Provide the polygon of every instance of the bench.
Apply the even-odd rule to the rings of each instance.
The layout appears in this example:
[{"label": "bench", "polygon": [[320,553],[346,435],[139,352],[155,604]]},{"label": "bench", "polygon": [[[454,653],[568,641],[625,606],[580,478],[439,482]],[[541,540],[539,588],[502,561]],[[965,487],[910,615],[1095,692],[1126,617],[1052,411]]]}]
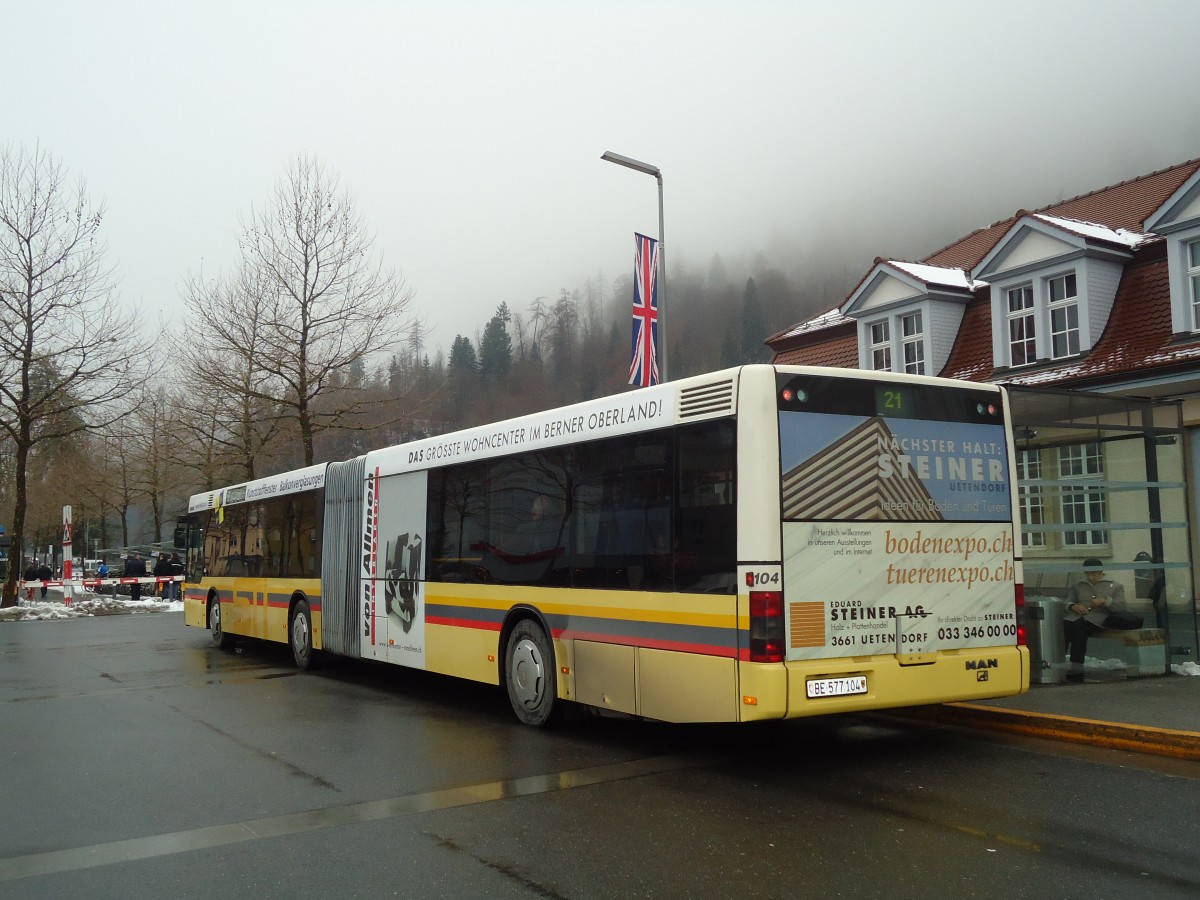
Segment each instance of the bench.
[{"label": "bench", "polygon": [[1099,659],[1120,659],[1125,665],[1125,675],[1130,678],[1163,675],[1166,668],[1166,647],[1164,630],[1157,628],[1142,628],[1134,630],[1121,630],[1105,629],[1091,636],[1088,641],[1087,655]]},{"label": "bench", "polygon": [[[1032,683],[1053,684],[1063,682],[1069,669],[1065,654],[1062,619],[1066,601],[1053,595],[1026,597],[1027,640],[1031,655],[1031,679]],[[1124,664],[1124,677],[1134,678],[1165,674],[1167,660],[1165,630],[1153,627],[1144,627],[1136,630],[1103,629],[1088,639],[1087,656],[1097,660],[1118,659]],[[1155,622],[1155,612],[1150,601],[1138,598],[1127,603],[1128,611],[1142,616],[1145,622]]]}]

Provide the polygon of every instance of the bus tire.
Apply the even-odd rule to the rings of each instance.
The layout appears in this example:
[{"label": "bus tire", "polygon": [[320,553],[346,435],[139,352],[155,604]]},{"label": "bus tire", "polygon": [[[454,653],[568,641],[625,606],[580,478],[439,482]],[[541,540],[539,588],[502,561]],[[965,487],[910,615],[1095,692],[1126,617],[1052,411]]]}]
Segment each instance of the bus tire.
[{"label": "bus tire", "polygon": [[235,636],[223,630],[221,606],[219,598],[214,596],[209,600],[207,615],[209,628],[213,645],[222,650],[232,649],[236,641]]},{"label": "bus tire", "polygon": [[294,605],[289,620],[289,643],[296,666],[301,670],[307,670],[315,666],[316,660],[316,652],[313,646],[313,633],[311,612],[307,601],[299,598]]},{"label": "bus tire", "polygon": [[544,631],[537,623],[529,619],[523,619],[516,624],[509,635],[505,656],[505,683],[512,708],[522,723],[536,727],[543,727],[552,722],[560,705],[557,701],[554,658],[552,645]]}]

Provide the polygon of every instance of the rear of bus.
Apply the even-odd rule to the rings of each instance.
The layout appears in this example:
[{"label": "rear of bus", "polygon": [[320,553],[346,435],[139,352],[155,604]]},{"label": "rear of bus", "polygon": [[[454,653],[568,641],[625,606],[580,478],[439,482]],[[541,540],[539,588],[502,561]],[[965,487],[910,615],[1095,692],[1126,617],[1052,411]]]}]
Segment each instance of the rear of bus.
[{"label": "rear of bus", "polygon": [[771,570],[741,569],[749,616],[749,659],[741,665],[742,718],[792,717],[1014,695],[1029,689],[1029,660],[1021,624],[1023,600],[1015,503],[1015,478],[1006,395],[998,387],[884,373],[853,373],[779,368],[774,372],[779,442],[778,486],[782,550],[781,583],[771,584]]}]

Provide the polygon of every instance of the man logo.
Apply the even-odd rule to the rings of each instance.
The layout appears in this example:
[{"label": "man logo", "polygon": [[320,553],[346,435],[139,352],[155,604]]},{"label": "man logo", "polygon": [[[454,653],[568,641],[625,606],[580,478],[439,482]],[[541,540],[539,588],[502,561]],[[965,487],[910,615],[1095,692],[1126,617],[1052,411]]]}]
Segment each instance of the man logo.
[{"label": "man logo", "polygon": [[965,661],[965,667],[967,671],[976,671],[976,676],[977,682],[985,682],[989,680],[989,670],[998,667],[998,660],[994,658],[989,659],[971,660]]},{"label": "man logo", "polygon": [[[974,671],[998,668],[998,660],[994,658],[989,659],[971,660],[965,661],[965,667],[967,671]],[[986,680],[986,672],[984,677],[979,680]]]}]

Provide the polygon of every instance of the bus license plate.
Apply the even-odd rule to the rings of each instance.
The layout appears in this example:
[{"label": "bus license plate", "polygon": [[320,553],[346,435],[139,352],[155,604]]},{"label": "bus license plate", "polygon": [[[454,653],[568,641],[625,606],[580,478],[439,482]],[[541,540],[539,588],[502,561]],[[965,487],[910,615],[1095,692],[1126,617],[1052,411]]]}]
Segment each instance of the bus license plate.
[{"label": "bus license plate", "polygon": [[845,677],[817,679],[807,680],[807,695],[809,699],[867,693],[867,679],[865,675],[858,675]]}]

